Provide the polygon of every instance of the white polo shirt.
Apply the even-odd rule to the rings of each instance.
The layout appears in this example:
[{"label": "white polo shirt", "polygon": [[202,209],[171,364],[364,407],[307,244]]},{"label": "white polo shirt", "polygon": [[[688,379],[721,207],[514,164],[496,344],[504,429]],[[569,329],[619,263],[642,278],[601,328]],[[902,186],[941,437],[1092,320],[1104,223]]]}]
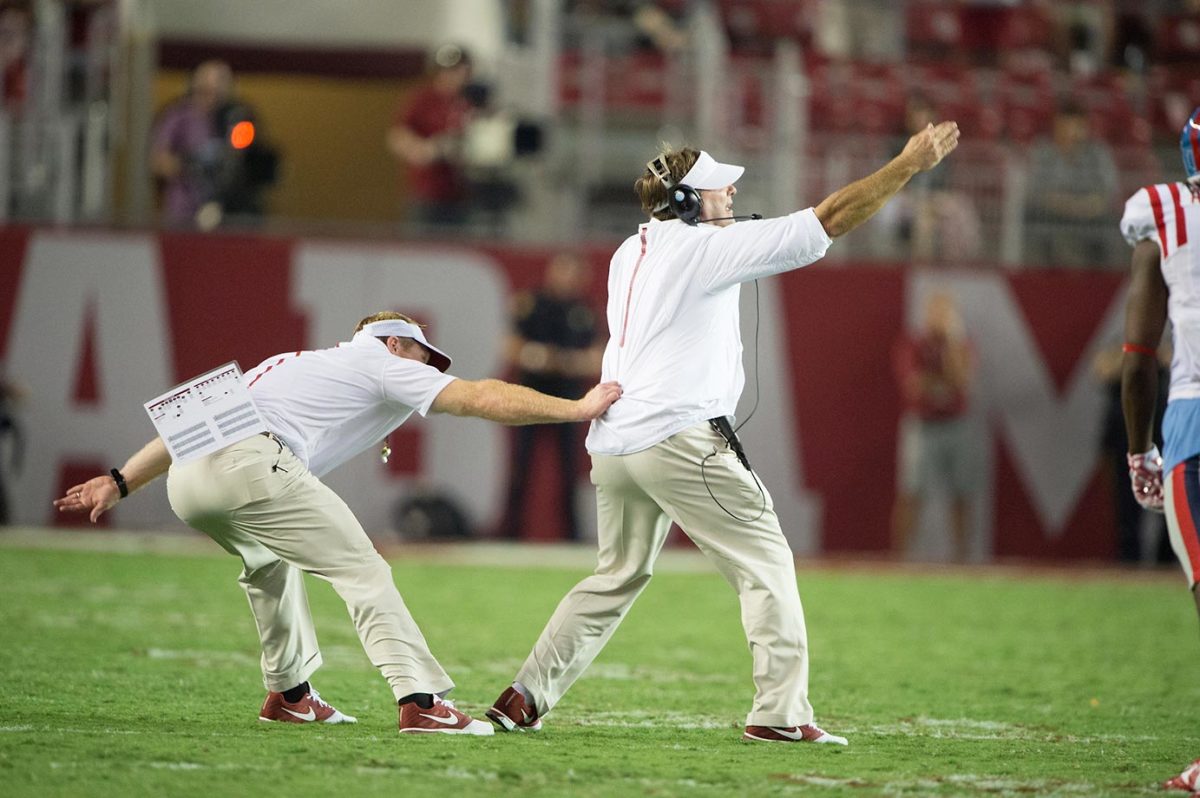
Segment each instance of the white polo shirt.
[{"label": "white polo shirt", "polygon": [[650,220],[618,248],[610,263],[607,314],[610,336],[603,359],[602,380],[621,382],[623,395],[603,416],[592,422],[587,441],[588,452],[614,456],[644,450],[695,424],[717,416],[733,416],[744,384],[738,305],[741,283],[804,266],[821,258],[832,243],[811,208],[784,217],[737,223],[723,228],[708,224],[690,226],[678,220]]},{"label": "white polo shirt", "polygon": [[286,353],[267,359],[245,375],[254,400],[268,426],[317,477],[323,476],[355,455],[379,443],[415,411],[426,416],[436,396],[455,378],[426,364],[392,355],[382,341],[360,332],[349,342],[327,349]]}]

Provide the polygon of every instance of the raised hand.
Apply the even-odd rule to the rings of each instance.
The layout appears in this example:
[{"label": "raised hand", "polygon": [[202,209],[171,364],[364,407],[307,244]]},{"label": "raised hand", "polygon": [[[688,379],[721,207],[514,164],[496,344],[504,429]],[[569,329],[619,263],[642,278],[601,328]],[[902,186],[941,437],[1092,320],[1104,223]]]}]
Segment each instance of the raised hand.
[{"label": "raised hand", "polygon": [[945,121],[935,125],[931,124],[911,137],[900,156],[906,158],[920,171],[925,171],[934,167],[947,155],[957,147],[961,133],[955,121]]}]

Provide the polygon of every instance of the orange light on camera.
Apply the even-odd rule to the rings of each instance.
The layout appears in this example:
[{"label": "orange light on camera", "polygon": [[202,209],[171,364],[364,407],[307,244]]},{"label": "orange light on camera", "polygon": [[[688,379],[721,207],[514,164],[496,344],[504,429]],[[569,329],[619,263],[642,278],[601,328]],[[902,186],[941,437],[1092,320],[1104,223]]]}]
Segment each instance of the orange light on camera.
[{"label": "orange light on camera", "polygon": [[230,133],[230,142],[233,148],[241,150],[247,148],[253,143],[255,136],[255,128],[253,123],[248,121],[243,121],[235,124]]}]

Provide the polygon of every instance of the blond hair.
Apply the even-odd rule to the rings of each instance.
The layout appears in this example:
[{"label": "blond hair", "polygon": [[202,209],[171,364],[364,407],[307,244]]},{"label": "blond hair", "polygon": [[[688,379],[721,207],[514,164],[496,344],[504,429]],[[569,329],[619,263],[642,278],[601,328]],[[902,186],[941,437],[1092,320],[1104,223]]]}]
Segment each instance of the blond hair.
[{"label": "blond hair", "polygon": [[[640,200],[643,211],[654,218],[661,220],[671,219],[674,215],[668,206],[668,186],[653,172],[648,164],[644,172],[634,183],[634,190]],[[698,158],[701,151],[690,147],[684,147],[676,150],[664,142],[659,153],[651,162],[660,161],[669,175],[671,187],[678,184],[693,166]]]},{"label": "blond hair", "polygon": [[359,321],[353,332],[356,333],[362,331],[365,326],[375,322],[387,320],[398,320],[403,321],[423,327],[412,318],[404,314],[393,311],[382,311],[366,317]]}]

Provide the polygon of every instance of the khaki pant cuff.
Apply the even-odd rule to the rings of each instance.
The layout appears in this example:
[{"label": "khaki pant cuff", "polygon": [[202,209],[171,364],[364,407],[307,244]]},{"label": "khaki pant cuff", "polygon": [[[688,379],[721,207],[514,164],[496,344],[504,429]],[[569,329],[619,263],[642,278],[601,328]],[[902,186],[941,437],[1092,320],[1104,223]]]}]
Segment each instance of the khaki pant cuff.
[{"label": "khaki pant cuff", "polygon": [[813,717],[811,713],[806,716],[801,714],[793,714],[758,712],[752,712],[747,716],[746,725],[751,726],[761,726],[781,728],[787,728],[807,724],[813,722]]},{"label": "khaki pant cuff", "polygon": [[520,682],[533,700],[535,708],[540,718],[549,713],[554,706],[547,701],[545,694],[530,677],[522,671],[517,674],[513,681]]},{"label": "khaki pant cuff", "polygon": [[264,672],[263,676],[266,689],[273,692],[282,692],[297,686],[308,680],[323,663],[322,655],[318,652],[298,668],[275,674]]}]

